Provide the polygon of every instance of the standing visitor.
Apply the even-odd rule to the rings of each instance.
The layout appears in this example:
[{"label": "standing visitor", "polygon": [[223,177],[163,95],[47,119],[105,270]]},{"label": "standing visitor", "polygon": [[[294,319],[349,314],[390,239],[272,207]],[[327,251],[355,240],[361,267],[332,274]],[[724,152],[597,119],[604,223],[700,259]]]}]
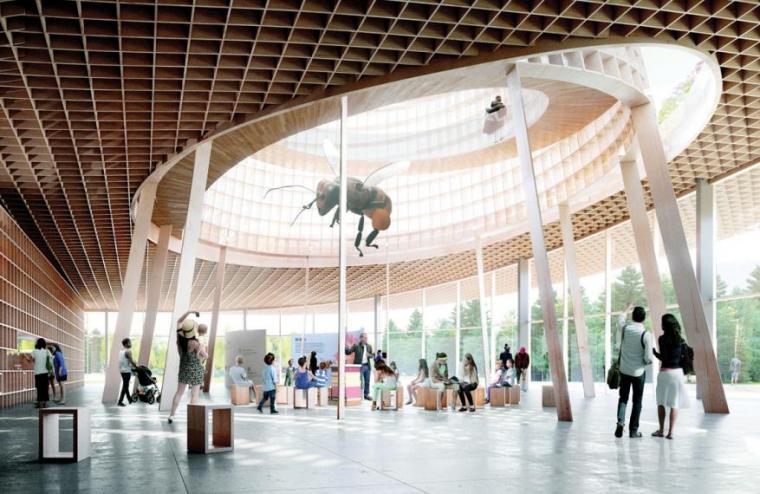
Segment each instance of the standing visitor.
[{"label": "standing visitor", "polygon": [[255,386],[252,380],[248,379],[246,370],[243,366],[244,362],[244,358],[239,354],[235,359],[235,365],[229,367],[228,374],[229,378],[232,385],[241,386],[246,386],[249,390],[249,400],[254,403],[258,400],[255,391]]},{"label": "standing visitor", "polygon": [[429,371],[428,365],[426,359],[419,359],[418,374],[415,379],[411,381],[407,387],[409,398],[406,405],[410,405],[417,400],[416,395],[417,389],[430,386]]},{"label": "standing visitor", "polygon": [[311,374],[316,374],[317,370],[319,369],[317,355],[316,351],[312,351],[310,354],[309,363],[309,370],[313,373]]},{"label": "standing visitor", "polygon": [[476,409],[472,395],[472,391],[478,387],[478,370],[471,354],[466,352],[462,363],[460,364],[459,375],[460,382],[459,387],[459,398],[462,405],[458,411],[463,412],[467,410],[467,405],[466,401],[469,402],[469,411],[475,413]]},{"label": "standing visitor", "polygon": [[742,364],[742,361],[735,355],[730,362],[731,384],[736,384],[739,382]]},{"label": "standing visitor", "polygon": [[265,365],[262,374],[262,397],[256,409],[261,413],[263,413],[263,407],[267,399],[269,400],[270,410],[270,414],[278,414],[279,412],[275,409],[276,393],[277,374],[273,365],[275,358],[274,354],[270,352],[265,356],[264,361]]},{"label": "standing visitor", "polygon": [[[431,366],[430,377],[430,387],[436,390],[437,409],[439,407],[441,396],[447,389],[451,389],[454,393],[458,393],[459,386],[457,382],[452,381],[449,377],[447,362],[447,356],[445,352],[436,353],[436,359]],[[453,412],[456,408],[456,399],[452,399],[450,405]]]},{"label": "standing visitor", "polygon": [[625,423],[626,409],[631,389],[633,389],[633,405],[629,425],[629,438],[639,438],[643,435],[638,431],[646,374],[646,366],[651,364],[653,359],[651,335],[646,331],[643,325],[646,315],[645,309],[641,307],[635,307],[632,312],[632,322],[627,324],[626,316],[630,306],[620,314],[619,323],[621,333],[620,352],[620,386],[615,437],[622,437]]},{"label": "standing visitor", "polygon": [[520,384],[523,391],[527,391],[528,371],[530,363],[530,359],[529,355],[524,347],[520,347],[518,353],[515,357],[514,366],[517,372],[517,379]]},{"label": "standing visitor", "polygon": [[[53,359],[55,380],[58,382],[60,399],[56,402],[61,405],[65,404],[64,383],[67,379],[67,370],[61,348],[57,343],[53,343]],[[53,388],[53,393],[55,396],[55,388]]]},{"label": "standing visitor", "polygon": [[176,410],[187,387],[191,388],[191,396],[190,403],[193,404],[198,402],[205,369],[202,360],[207,358],[207,352],[205,347],[197,338],[206,334],[207,326],[187,317],[193,312],[199,318],[199,312],[188,311],[177,320],[177,347],[180,357],[178,380],[178,387],[172,402],[172,407],[168,421],[171,425],[174,418]]},{"label": "standing visitor", "polygon": [[296,368],[293,363],[293,359],[289,359],[287,365],[285,369],[285,373],[284,386],[292,386],[296,370]]},{"label": "standing visitor", "polygon": [[503,367],[506,367],[506,364],[507,360],[513,360],[513,357],[509,344],[505,344],[504,346],[504,350],[500,353],[500,358]]},{"label": "standing visitor", "polygon": [[654,354],[661,362],[661,367],[657,378],[656,395],[658,407],[658,413],[659,429],[651,435],[655,437],[663,437],[666,408],[670,408],[669,429],[666,438],[672,440],[674,427],[678,413],[678,409],[687,407],[688,403],[684,380],[685,379],[682,364],[684,349],[683,340],[680,333],[680,325],[675,317],[671,314],[664,314],[661,323],[663,333],[658,340],[660,352],[653,350]]},{"label": "standing visitor", "polygon": [[122,349],[119,353],[119,368],[122,379],[122,387],[118,402],[118,406],[125,407],[123,400],[125,396],[129,403],[132,404],[132,399],[129,390],[129,385],[132,372],[137,366],[133,359],[131,349],[132,344],[130,338],[124,338],[122,341]]},{"label": "standing visitor", "polygon": [[35,387],[37,392],[35,408],[45,408],[49,399],[49,378],[53,371],[53,357],[47,349],[46,339],[40,338],[36,341],[34,350],[32,352],[32,357],[34,364]]},{"label": "standing visitor", "polygon": [[372,357],[372,347],[367,342],[367,334],[363,332],[360,336],[360,341],[349,348],[350,347],[345,347],[345,355],[353,354],[353,365],[361,365],[361,375],[363,383],[363,392],[365,400],[372,400],[369,394],[370,386],[370,378],[371,368],[370,364]]},{"label": "standing visitor", "polygon": [[377,402],[382,399],[382,392],[386,390],[390,391],[397,389],[397,378],[395,372],[387,365],[381,362],[376,366],[376,381],[372,387],[373,392],[371,409],[374,411],[378,408]]}]

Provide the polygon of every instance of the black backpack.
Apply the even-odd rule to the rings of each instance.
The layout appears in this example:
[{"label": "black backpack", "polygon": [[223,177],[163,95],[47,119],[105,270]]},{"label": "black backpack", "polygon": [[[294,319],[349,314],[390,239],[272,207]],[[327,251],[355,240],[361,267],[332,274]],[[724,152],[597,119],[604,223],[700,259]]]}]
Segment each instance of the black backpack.
[{"label": "black backpack", "polygon": [[691,375],[695,373],[694,368],[694,349],[688,345],[685,341],[682,340],[682,345],[681,366],[685,375]]}]

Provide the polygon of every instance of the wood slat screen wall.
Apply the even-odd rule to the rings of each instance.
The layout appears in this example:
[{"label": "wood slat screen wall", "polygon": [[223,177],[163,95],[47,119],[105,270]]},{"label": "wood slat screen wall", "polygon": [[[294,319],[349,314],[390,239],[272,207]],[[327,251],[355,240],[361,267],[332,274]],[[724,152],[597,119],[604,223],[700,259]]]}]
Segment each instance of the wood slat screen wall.
[{"label": "wood slat screen wall", "polygon": [[61,346],[68,370],[68,387],[80,387],[84,382],[84,312],[81,298],[66,282],[35,245],[23,232],[4,209],[0,207],[0,409],[35,399],[34,378],[33,371],[19,369],[16,353],[19,335],[34,338],[42,337]]}]

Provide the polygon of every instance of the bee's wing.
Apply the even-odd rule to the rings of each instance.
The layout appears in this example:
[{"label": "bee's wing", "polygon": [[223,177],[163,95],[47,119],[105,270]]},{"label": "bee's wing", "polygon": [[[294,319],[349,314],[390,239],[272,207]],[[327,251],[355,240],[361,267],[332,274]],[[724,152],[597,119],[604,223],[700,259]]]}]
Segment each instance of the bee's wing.
[{"label": "bee's wing", "polygon": [[327,163],[331,170],[334,177],[339,175],[338,171],[339,169],[340,155],[338,149],[333,145],[331,141],[327,139],[323,141],[323,148],[325,156],[327,159]]},{"label": "bee's wing", "polygon": [[383,181],[390,178],[403,174],[410,168],[410,161],[400,161],[396,162],[390,163],[379,168],[373,172],[364,180],[363,185],[366,186],[378,186]]}]

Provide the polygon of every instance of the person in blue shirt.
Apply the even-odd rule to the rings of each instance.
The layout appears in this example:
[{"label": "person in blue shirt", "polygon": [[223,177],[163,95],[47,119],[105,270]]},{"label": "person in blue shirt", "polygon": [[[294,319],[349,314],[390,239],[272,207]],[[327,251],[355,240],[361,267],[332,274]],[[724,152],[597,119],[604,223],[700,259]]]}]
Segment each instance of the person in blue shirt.
[{"label": "person in blue shirt", "polygon": [[270,414],[276,414],[280,413],[275,408],[276,394],[277,372],[273,365],[275,358],[274,354],[270,352],[266,354],[264,359],[265,365],[262,374],[262,397],[258,405],[257,410],[261,413],[263,413],[263,407],[266,401],[269,400],[270,408]]},{"label": "person in blue shirt", "polygon": [[317,386],[315,386],[320,388],[328,386],[327,362],[324,361],[319,364],[319,367],[315,375]]},{"label": "person in blue shirt", "polygon": [[[54,401],[61,405],[65,404],[64,387],[64,383],[67,379],[67,370],[63,354],[60,347],[57,343],[53,343],[52,345],[53,352],[54,374],[55,380],[58,384],[59,388],[59,399]],[[55,397],[55,386],[53,386],[53,394]]]}]

